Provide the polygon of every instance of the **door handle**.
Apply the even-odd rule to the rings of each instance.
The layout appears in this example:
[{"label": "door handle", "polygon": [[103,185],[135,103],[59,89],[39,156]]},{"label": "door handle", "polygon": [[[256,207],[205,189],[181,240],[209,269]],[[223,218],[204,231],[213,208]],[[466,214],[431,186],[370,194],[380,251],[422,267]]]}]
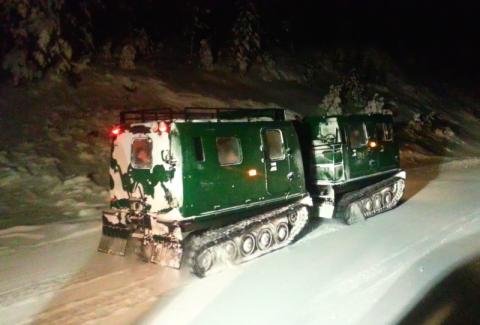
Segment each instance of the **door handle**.
[{"label": "door handle", "polygon": [[290,181],[292,181],[294,176],[294,173],[293,172],[289,172],[287,175],[287,179]]},{"label": "door handle", "polygon": [[376,160],[370,160],[369,162],[369,166],[372,167],[375,165],[376,165]]}]

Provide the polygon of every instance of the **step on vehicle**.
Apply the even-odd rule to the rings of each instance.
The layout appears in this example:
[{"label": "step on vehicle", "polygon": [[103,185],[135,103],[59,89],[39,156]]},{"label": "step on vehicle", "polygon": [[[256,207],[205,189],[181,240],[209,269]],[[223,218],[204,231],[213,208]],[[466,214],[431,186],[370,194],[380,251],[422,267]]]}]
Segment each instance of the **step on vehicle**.
[{"label": "step on vehicle", "polygon": [[364,115],[325,117],[288,118],[287,110],[279,109],[235,109],[187,108],[180,112],[164,109],[122,112],[119,125],[112,129],[112,150],[110,168],[111,208],[103,212],[103,233],[99,248],[101,252],[124,255],[129,238],[140,240],[144,257],[153,263],[178,268],[182,265],[190,267],[193,273],[202,277],[229,264],[242,263],[290,244],[307,224],[309,215],[327,218],[342,217],[349,225],[394,207],[403,195],[405,174],[399,167],[398,145],[394,142],[392,117],[388,115]]}]

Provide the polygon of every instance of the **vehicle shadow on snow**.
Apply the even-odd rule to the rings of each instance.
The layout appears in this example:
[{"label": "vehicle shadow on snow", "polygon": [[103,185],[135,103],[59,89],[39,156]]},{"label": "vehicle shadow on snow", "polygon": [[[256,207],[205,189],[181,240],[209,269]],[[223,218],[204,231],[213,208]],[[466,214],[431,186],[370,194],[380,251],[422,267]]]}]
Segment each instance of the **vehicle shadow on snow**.
[{"label": "vehicle shadow on snow", "polygon": [[408,324],[476,324],[480,318],[480,310],[477,305],[480,300],[480,257],[478,257],[465,264],[457,268],[440,281],[437,285],[426,294],[420,301],[399,323],[399,325]]},{"label": "vehicle shadow on snow", "polygon": [[440,167],[443,161],[436,161],[428,164],[405,168],[407,175],[405,188],[405,192],[402,198],[398,204],[400,206],[407,201],[412,198],[418,193],[428,186],[428,184],[434,180],[439,177],[440,171]]},{"label": "vehicle shadow on snow", "polygon": [[401,325],[405,324],[477,324],[480,317],[480,310],[477,305],[480,300],[480,257],[478,233],[443,244],[410,265],[384,294],[359,323],[368,324],[378,320],[378,310],[384,311],[383,317],[394,317],[389,322]]},{"label": "vehicle shadow on snow", "polygon": [[328,219],[324,219],[317,217],[310,217],[307,224],[304,229],[300,232],[294,240],[293,243],[303,240],[307,240],[312,237],[317,237],[321,236],[344,229],[349,227],[344,221],[343,219],[339,218]]}]

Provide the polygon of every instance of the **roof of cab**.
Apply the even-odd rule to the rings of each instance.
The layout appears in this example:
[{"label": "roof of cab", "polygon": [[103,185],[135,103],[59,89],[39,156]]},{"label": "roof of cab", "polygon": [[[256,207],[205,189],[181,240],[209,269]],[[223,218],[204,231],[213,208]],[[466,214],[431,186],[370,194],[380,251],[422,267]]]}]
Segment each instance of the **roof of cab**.
[{"label": "roof of cab", "polygon": [[346,121],[344,122],[353,121],[389,121],[393,119],[393,116],[390,114],[386,114],[376,113],[374,114],[352,114],[346,115],[314,116],[307,116],[303,119],[307,121],[311,121],[320,122],[325,121],[328,119],[336,119],[340,121]]},{"label": "roof of cab", "polygon": [[163,108],[144,110],[134,110],[122,111],[120,114],[120,123],[124,124],[143,123],[151,121],[187,122],[210,122],[255,121],[281,121],[298,119],[298,113],[297,115],[291,111],[281,108],[214,108],[188,107],[181,110],[176,110],[169,108]]}]

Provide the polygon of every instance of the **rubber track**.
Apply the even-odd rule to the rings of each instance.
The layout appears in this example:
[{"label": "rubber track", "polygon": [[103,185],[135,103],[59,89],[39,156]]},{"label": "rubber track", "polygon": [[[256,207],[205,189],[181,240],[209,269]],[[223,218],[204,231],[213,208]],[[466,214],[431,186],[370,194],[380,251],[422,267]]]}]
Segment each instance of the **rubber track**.
[{"label": "rubber track", "polygon": [[[337,206],[337,213],[343,216],[347,207],[352,203],[361,200],[365,199],[382,190],[387,187],[392,187],[397,181],[403,179],[396,176],[394,176],[377,183],[361,189],[356,191],[350,192],[344,195],[340,200]],[[388,208],[383,209],[374,214],[367,217],[372,217],[377,214],[387,211],[394,208],[396,204]]]},{"label": "rubber track", "polygon": [[[290,227],[289,238],[280,244],[273,245],[272,249],[261,251],[257,249],[252,255],[242,259],[235,264],[242,263],[284,247],[291,243],[292,241],[305,226],[308,220],[308,213],[302,218],[301,210],[304,206],[298,203],[294,203],[250,218],[221,228],[209,230],[199,235],[195,235],[186,246],[186,250],[185,263],[187,263],[193,273],[200,277],[206,276],[210,271],[203,273],[199,273],[196,267],[196,257],[207,249],[243,235],[249,232],[255,227],[270,224],[276,220],[283,218],[287,219],[288,213],[296,210],[297,214],[297,221],[294,225]],[[218,265],[215,265],[214,272],[222,268]]]}]

